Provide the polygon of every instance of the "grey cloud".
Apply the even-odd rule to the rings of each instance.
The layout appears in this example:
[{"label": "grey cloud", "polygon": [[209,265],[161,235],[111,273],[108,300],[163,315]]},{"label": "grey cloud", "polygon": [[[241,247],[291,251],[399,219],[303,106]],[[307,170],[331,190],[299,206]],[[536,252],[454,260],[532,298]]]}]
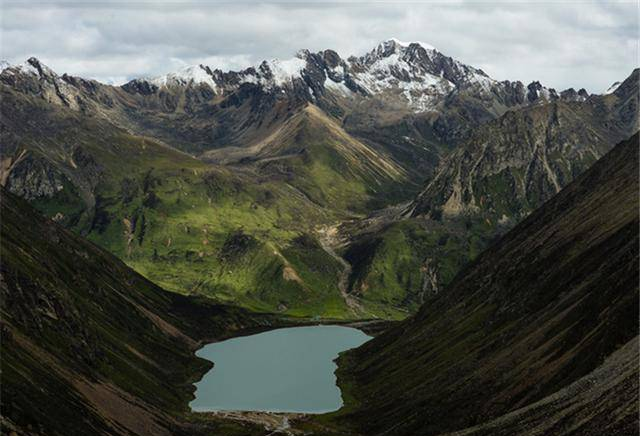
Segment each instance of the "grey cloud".
[{"label": "grey cloud", "polygon": [[466,63],[480,67],[497,80],[538,80],[557,89],[585,87],[597,93],[625,76],[638,64],[638,19],[636,3],[595,1],[563,2],[470,1],[448,2],[386,2],[382,3],[344,2],[233,3],[201,0],[161,2],[142,1],[132,2],[102,0],[98,2],[78,1],[3,2],[0,29],[2,58],[18,63],[33,54],[58,71],[110,81],[123,81],[133,77],[163,74],[189,64],[204,63],[225,69],[238,69],[272,57],[289,58],[301,47],[315,51],[331,47],[344,56],[364,53],[391,36],[404,40],[420,40],[432,44],[442,52]]}]

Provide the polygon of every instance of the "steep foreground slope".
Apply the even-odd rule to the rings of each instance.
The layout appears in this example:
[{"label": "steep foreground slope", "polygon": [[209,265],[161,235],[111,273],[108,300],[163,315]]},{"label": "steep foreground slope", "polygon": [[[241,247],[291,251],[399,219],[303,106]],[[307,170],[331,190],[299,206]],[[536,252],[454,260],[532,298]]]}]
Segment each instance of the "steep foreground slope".
[{"label": "steep foreground slope", "polygon": [[638,386],[638,189],[638,134],[617,146],[590,169],[499,240],[462,271],[445,290],[427,300],[417,315],[340,359],[339,382],[347,391],[348,405],[338,421],[357,423],[356,429],[367,435],[428,435],[468,429],[459,434],[637,434]]},{"label": "steep foreground slope", "polygon": [[134,272],[110,254],[53,223],[42,218],[26,202],[1,190],[1,296],[2,372],[1,421],[3,434],[58,435],[86,435],[91,434],[140,435],[199,434],[208,430],[225,434],[247,434],[252,428],[237,429],[225,423],[211,421],[205,426],[187,423],[187,404],[192,395],[194,379],[208,369],[210,364],[194,355],[199,340],[220,338],[243,329],[261,328],[274,322],[271,317],[250,315],[244,311],[166,292]]}]

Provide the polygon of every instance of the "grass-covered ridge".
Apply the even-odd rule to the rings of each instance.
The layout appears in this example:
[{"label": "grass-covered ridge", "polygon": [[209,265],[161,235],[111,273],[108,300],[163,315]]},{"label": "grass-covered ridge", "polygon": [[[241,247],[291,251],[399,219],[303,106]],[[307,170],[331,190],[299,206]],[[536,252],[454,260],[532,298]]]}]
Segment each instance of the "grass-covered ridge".
[{"label": "grass-covered ridge", "polygon": [[482,220],[471,217],[449,221],[445,223],[428,219],[414,218],[388,223],[379,230],[368,234],[358,236],[345,250],[344,257],[354,266],[350,279],[351,291],[365,302],[373,302],[411,312],[415,311],[425,300],[441,291],[465,264],[474,259],[489,243],[495,231],[494,227]]},{"label": "grass-covered ridge", "polygon": [[[318,240],[318,230],[352,215],[352,210],[362,210],[377,195],[369,186],[376,186],[378,177],[391,187],[393,177],[400,176],[399,171],[378,156],[375,165],[363,158],[363,153],[374,153],[361,144],[356,156],[348,145],[336,152],[343,131],[333,126],[338,133],[323,142],[317,122],[331,123],[313,110],[302,113],[298,132],[307,151],[287,161],[297,175],[290,181],[261,166],[269,163],[262,161],[258,166],[226,167],[202,161],[150,138],[135,136],[99,118],[94,118],[60,107],[53,107],[40,99],[4,90],[6,106],[19,109],[7,114],[7,121],[18,135],[7,140],[3,158],[9,168],[7,186],[30,200],[41,212],[112,252],[136,270],[165,288],[179,293],[203,295],[222,302],[235,302],[256,310],[311,317],[350,318],[363,316],[349,309],[337,286],[344,267],[322,248]],[[37,128],[25,127],[35,112],[41,126]]]}]

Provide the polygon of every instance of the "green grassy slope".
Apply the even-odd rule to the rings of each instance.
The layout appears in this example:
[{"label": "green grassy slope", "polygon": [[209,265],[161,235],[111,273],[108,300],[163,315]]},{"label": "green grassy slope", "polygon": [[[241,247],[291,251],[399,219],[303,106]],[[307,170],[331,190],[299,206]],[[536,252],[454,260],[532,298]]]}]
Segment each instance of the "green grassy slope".
[{"label": "green grassy slope", "polygon": [[[304,236],[313,240],[313,223],[323,221],[327,217],[290,191],[270,184],[257,185],[244,177],[223,170],[203,167],[200,171],[152,171],[127,178],[127,188],[135,192],[124,196],[122,191],[103,192],[102,202],[96,213],[105,217],[105,225],[90,232],[89,238],[108,248],[137,270],[166,288],[177,292],[206,295],[224,301],[236,301],[256,309],[285,311],[307,315],[339,316],[342,309],[329,301],[339,300],[339,294],[330,286],[337,281],[338,265],[316,245],[297,250],[296,240]],[[317,267],[328,273],[322,280],[318,281]],[[300,216],[307,218],[305,224],[299,225]]]},{"label": "green grassy slope", "polygon": [[186,294],[202,294],[220,301],[233,301],[257,310],[284,312],[300,316],[352,317],[336,287],[341,266],[318,245],[316,227],[336,221],[342,214],[338,209],[319,206],[289,184],[246,170],[228,169],[203,162],[148,138],[134,136],[104,121],[61,107],[55,107],[38,98],[25,96],[3,88],[4,137],[3,164],[10,167],[6,186],[25,197],[42,212],[114,253],[135,269],[167,289]]},{"label": "green grassy slope", "polygon": [[426,298],[441,291],[453,278],[459,270],[489,244],[494,229],[484,221],[471,218],[452,220],[446,223],[426,219],[416,218],[387,223],[377,230],[358,236],[344,251],[344,257],[354,266],[350,279],[351,292],[356,295],[366,304],[380,303],[386,306],[398,307],[410,312],[416,311]]},{"label": "green grassy slope", "polygon": [[308,104],[289,116],[275,131],[241,147],[227,147],[204,153],[204,159],[254,168],[258,173],[291,185],[297,189],[314,203],[336,211],[362,213],[387,204],[410,198],[419,190],[419,182],[412,181],[406,169],[386,152],[377,150],[352,136],[343,129],[339,120],[328,115],[316,106]]},{"label": "green grassy slope", "polygon": [[[428,299],[415,316],[359,348],[341,357],[338,373],[340,384],[346,392],[347,406],[333,418],[342,423],[354,423],[363,434],[426,435],[459,430],[486,422],[541,400],[593,371],[610,355],[638,335],[638,135],[617,146],[590,169],[494,244],[461,272],[444,291]],[[629,407],[590,400],[579,404],[583,412],[565,419],[566,429],[580,428],[575,434],[596,434],[604,414],[616,413],[616,421],[626,432],[636,429],[637,395]],[[632,385],[620,385],[626,394],[631,393]]]},{"label": "green grassy slope", "polygon": [[[165,291],[142,277],[105,251],[39,216],[27,203],[1,190],[1,269],[2,396],[1,401],[3,433],[15,430],[20,434],[68,435],[73,434],[180,434],[189,423],[187,403],[192,397],[194,380],[211,365],[193,354],[200,338],[222,338],[240,329],[264,327],[275,322],[272,317],[252,315],[243,310],[185,297]],[[209,424],[212,431],[221,424],[213,421]],[[237,434],[231,425],[228,434]]]}]

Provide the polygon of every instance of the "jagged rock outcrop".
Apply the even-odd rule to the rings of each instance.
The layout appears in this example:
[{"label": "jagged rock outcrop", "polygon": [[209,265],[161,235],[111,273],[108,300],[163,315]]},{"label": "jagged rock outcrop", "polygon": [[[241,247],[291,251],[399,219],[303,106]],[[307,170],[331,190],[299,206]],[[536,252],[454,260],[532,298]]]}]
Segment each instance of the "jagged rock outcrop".
[{"label": "jagged rock outcrop", "polygon": [[64,189],[64,176],[56,171],[45,161],[41,159],[36,159],[29,155],[25,158],[20,160],[17,164],[13,165],[8,173],[7,179],[5,185],[8,190],[13,193],[28,200],[34,200],[43,197],[51,197],[58,192]]},{"label": "jagged rock outcrop", "polygon": [[434,177],[407,210],[411,216],[426,215],[438,219],[447,216],[478,214],[491,216],[495,219],[519,219],[556,193],[610,149],[611,145],[629,136],[638,129],[638,71],[636,70],[612,95],[592,96],[585,100],[559,101],[507,113],[497,120],[489,122],[473,131],[468,140],[442,162]]},{"label": "jagged rock outcrop", "polygon": [[105,117],[121,126],[141,134],[156,136],[180,149],[199,152],[229,145],[247,146],[251,141],[250,133],[257,129],[263,137],[269,130],[264,127],[280,122],[308,103],[316,105],[337,118],[344,118],[347,130],[374,140],[378,139],[365,114],[374,114],[374,119],[388,123],[389,114],[396,114],[392,126],[403,120],[414,126],[412,138],[421,144],[404,143],[401,148],[418,150],[434,136],[441,143],[459,142],[475,125],[501,115],[508,109],[560,99],[570,101],[587,98],[586,90],[578,95],[570,89],[560,94],[535,82],[526,87],[521,82],[495,81],[483,71],[454,60],[425,43],[415,42],[407,43],[391,39],[381,43],[366,55],[342,59],[335,51],[326,50],[315,53],[301,49],[294,58],[286,60],[269,60],[240,71],[224,71],[204,65],[194,65],[161,77],[136,79],[117,87],[66,75],[59,76],[33,57],[23,64],[4,66],[0,75],[0,82],[20,91],[75,110]]}]

